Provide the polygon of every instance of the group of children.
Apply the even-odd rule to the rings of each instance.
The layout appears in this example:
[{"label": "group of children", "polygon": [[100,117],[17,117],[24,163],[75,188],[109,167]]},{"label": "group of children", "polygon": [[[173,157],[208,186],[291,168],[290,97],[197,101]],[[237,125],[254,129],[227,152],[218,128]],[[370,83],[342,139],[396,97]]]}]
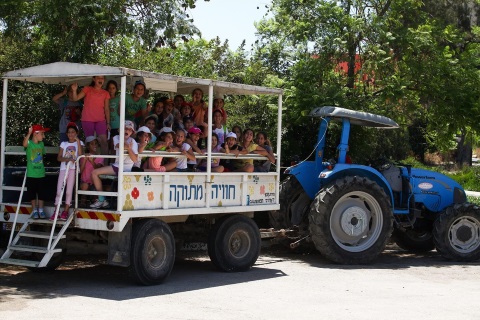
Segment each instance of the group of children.
[{"label": "group of children", "polygon": [[[123,171],[183,172],[196,171],[206,171],[207,165],[206,159],[197,160],[194,153],[205,154],[208,129],[207,107],[203,99],[203,92],[199,89],[192,90],[192,102],[186,102],[182,95],[177,95],[174,99],[162,98],[156,101],[152,107],[144,97],[146,87],[144,81],[137,81],[131,94],[126,95],[126,99],[124,150]],[[94,76],[91,85],[80,90],[75,82],[53,97],[53,101],[58,104],[61,114],[59,129],[61,142],[57,159],[61,164],[57,186],[56,205],[62,202],[61,191],[65,179],[65,206],[57,218],[66,221],[71,203],[76,174],[74,161],[85,153],[80,162],[81,190],[93,188],[97,191],[103,191],[100,175],[117,175],[120,165],[119,160],[109,166],[98,154],[106,155],[115,150],[118,160],[120,136],[118,84],[112,80],[108,81],[104,91],[105,76]],[[223,97],[216,97],[214,102],[211,151],[215,153],[235,154],[235,159],[220,159],[213,157],[211,165],[213,172],[235,171],[248,172],[268,172],[275,159],[268,139],[265,133],[259,131],[254,142],[254,133],[250,128],[243,131],[237,126],[233,127],[231,133],[225,126],[227,117]],[[37,219],[44,219],[43,202],[45,198],[43,156],[45,152],[43,143],[44,133],[50,129],[33,124],[23,142],[27,156],[27,186],[33,209],[32,218]],[[143,158],[138,154],[148,150],[153,151],[180,152],[184,157],[172,157],[152,156]],[[250,159],[237,159],[239,154],[256,153],[268,157],[267,161],[254,161]],[[104,208],[110,206],[104,196],[98,196],[97,200],[89,206],[93,208]],[[79,138],[80,127],[86,136],[85,145]],[[108,132],[112,138],[108,141]]]}]

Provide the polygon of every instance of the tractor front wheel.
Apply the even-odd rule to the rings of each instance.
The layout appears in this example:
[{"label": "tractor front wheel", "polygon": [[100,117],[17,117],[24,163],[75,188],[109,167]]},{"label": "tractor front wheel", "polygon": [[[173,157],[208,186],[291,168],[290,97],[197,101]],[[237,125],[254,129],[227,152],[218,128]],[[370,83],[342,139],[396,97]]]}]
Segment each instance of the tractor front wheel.
[{"label": "tractor front wheel", "polygon": [[480,258],[480,208],[473,204],[466,203],[447,208],[446,210],[439,215],[434,224],[434,241],[438,252],[444,257],[449,260],[468,262],[475,261]]}]

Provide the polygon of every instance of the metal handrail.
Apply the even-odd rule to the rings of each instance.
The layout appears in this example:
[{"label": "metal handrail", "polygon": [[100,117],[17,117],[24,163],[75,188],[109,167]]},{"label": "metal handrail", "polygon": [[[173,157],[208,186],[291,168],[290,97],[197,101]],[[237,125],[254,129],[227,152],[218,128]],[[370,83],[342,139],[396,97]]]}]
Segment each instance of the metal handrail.
[{"label": "metal handrail", "polygon": [[22,189],[20,190],[20,194],[16,210],[14,221],[12,227],[10,236],[8,244],[9,247],[13,239],[13,235],[15,230],[17,220],[17,216],[18,217],[22,199],[26,181],[27,175],[27,171],[25,171],[24,177],[22,185]]}]

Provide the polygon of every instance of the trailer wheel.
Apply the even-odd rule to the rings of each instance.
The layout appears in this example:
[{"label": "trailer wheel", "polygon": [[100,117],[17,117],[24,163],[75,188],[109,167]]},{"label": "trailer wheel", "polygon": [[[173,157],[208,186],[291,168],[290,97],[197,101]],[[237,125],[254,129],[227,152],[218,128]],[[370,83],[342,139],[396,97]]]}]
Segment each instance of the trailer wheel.
[{"label": "trailer wheel", "polygon": [[311,206],[309,218],[312,239],[317,249],[327,258],[335,262],[345,264],[362,264],[371,262],[382,252],[391,235],[393,226],[392,210],[389,199],[382,188],[376,183],[364,177],[350,176],[336,181],[330,185],[320,190]]},{"label": "trailer wheel", "polygon": [[431,231],[420,231],[412,229],[408,229],[404,231],[399,230],[398,228],[394,228],[392,238],[399,247],[407,251],[415,253],[425,253],[431,251],[435,249],[435,245],[433,241],[433,235]]},{"label": "trailer wheel", "polygon": [[287,229],[295,225],[300,225],[303,220],[307,220],[308,213],[311,202],[311,200],[305,192],[302,186],[294,176],[290,176],[280,183],[279,189],[280,210],[276,211],[271,211],[269,214],[270,226],[276,229]]},{"label": "trailer wheel", "polygon": [[467,203],[448,208],[437,217],[434,226],[434,241],[438,252],[444,257],[449,260],[469,262],[478,260],[480,257],[480,208],[476,205]]},{"label": "trailer wheel", "polygon": [[245,271],[251,268],[256,261],[260,253],[261,241],[260,234],[258,228],[251,218],[240,215],[230,215],[222,218],[215,224],[209,235],[208,244],[208,253],[213,264],[219,269],[223,271],[230,272]]},{"label": "trailer wheel", "polygon": [[157,219],[147,219],[136,221],[133,226],[131,253],[130,273],[136,282],[143,285],[152,285],[160,283],[165,280],[170,273],[173,267],[175,259],[175,243],[173,234],[167,223]]}]

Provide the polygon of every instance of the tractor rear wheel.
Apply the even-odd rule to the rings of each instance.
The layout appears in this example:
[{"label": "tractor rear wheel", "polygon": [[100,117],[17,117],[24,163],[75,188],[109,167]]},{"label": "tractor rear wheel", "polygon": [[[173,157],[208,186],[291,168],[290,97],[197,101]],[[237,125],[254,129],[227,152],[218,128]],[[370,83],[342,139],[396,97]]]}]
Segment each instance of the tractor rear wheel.
[{"label": "tractor rear wheel", "polygon": [[327,258],[337,263],[346,264],[359,264],[370,263],[384,250],[385,246],[391,235],[393,227],[393,220],[392,211],[389,199],[382,188],[376,183],[364,177],[352,176],[347,176],[320,190],[311,206],[311,210],[309,216],[311,237],[317,249]]},{"label": "tractor rear wheel", "polygon": [[311,202],[311,200],[305,192],[298,180],[293,176],[288,176],[280,185],[279,200],[280,198],[280,209],[277,211],[273,211],[269,213],[270,226],[277,229],[287,229],[295,225],[300,225],[302,221],[306,220]]},{"label": "tractor rear wheel", "polygon": [[394,228],[392,238],[399,247],[407,251],[415,253],[425,253],[431,251],[435,249],[435,245],[433,241],[433,235],[431,231],[425,230],[421,231],[413,229],[407,229],[403,231],[397,228]]},{"label": "tractor rear wheel", "polygon": [[473,204],[466,203],[447,208],[446,210],[439,215],[435,222],[433,232],[435,244],[438,252],[444,257],[449,260],[468,262],[475,261],[480,259],[480,208]]}]

